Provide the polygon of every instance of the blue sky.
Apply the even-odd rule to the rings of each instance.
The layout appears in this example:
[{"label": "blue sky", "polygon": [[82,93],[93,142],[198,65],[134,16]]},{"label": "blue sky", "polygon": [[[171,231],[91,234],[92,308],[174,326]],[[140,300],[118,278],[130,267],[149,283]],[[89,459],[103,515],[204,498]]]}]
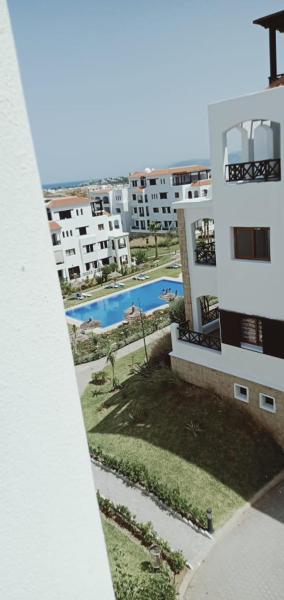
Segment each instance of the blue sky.
[{"label": "blue sky", "polygon": [[[263,89],[267,85],[268,68],[268,33],[261,28],[251,24],[253,19],[283,9],[283,3],[278,0],[163,0],[42,0],[8,0],[25,93],[42,182],[63,181],[122,174],[149,166],[157,167],[192,158],[209,157],[207,105],[215,101]],[[284,35],[279,38],[279,71],[284,72]]]}]

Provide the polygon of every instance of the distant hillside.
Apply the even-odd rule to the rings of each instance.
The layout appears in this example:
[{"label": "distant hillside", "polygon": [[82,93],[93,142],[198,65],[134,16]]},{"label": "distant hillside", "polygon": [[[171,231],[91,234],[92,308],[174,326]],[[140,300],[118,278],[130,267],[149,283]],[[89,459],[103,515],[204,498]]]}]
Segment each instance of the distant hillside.
[{"label": "distant hillside", "polygon": [[180,167],[185,166],[197,165],[201,165],[210,166],[210,160],[207,158],[193,158],[195,159],[191,159],[185,160],[170,164],[169,167],[170,168]]}]

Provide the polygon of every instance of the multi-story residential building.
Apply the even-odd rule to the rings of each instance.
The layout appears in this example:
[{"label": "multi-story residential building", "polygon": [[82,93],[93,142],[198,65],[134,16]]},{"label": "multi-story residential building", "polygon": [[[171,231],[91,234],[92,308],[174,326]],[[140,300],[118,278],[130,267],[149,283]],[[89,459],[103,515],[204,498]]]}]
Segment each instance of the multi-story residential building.
[{"label": "multi-story residential building", "polygon": [[130,218],[128,198],[128,186],[118,185],[120,186],[108,187],[109,186],[102,187],[90,186],[88,190],[90,201],[101,202],[105,211],[114,215],[120,215],[123,231],[130,232]]},{"label": "multi-story residential building", "polygon": [[[284,31],[284,11],[255,22],[270,30],[270,59],[271,71],[267,90],[209,106],[210,135],[212,164],[213,198],[186,199],[177,203],[185,297],[186,323],[172,327],[172,367],[182,378],[199,386],[209,386],[221,395],[239,402],[272,430],[280,443],[284,444],[284,326],[283,278],[284,182],[281,166],[284,154],[284,76],[277,75],[275,37],[277,30]],[[200,229],[195,224],[214,219],[215,240],[209,236],[200,242]]]},{"label": "multi-story residential building", "polygon": [[115,262],[119,271],[123,265],[130,265],[130,254],[128,233],[123,231],[119,214],[113,215],[105,210],[101,200],[90,201],[89,198],[69,196],[52,199],[47,205],[49,224],[58,275],[60,279],[69,280],[95,274],[105,265]]},{"label": "multi-story residential building", "polygon": [[149,231],[149,226],[151,222],[159,223],[161,232],[174,231],[177,226],[177,220],[176,207],[172,205],[178,200],[183,200],[186,198],[211,197],[211,191],[210,168],[206,166],[194,165],[196,166],[162,169],[158,170],[150,169],[140,172],[134,172],[129,175],[129,208],[131,216],[131,231],[134,233]]}]

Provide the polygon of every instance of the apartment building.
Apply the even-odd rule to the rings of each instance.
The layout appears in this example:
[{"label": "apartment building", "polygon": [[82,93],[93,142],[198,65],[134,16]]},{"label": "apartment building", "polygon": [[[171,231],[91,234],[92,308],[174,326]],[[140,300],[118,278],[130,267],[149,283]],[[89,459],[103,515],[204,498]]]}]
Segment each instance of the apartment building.
[{"label": "apartment building", "polygon": [[[270,68],[269,87],[263,91],[209,106],[209,114],[213,191],[212,198],[185,199],[175,204],[178,216],[187,323],[172,326],[172,367],[182,378],[199,386],[209,387],[221,395],[240,403],[273,431],[280,443],[284,445],[284,290],[283,277],[284,183],[281,166],[284,149],[284,76],[276,73],[276,31],[284,31],[284,11],[254,21],[270,31]],[[204,235],[204,227],[200,230],[199,223],[214,222],[214,236]]]},{"label": "apartment building", "polygon": [[100,188],[96,186],[90,186],[88,189],[88,193],[90,201],[98,202],[102,202],[103,208],[105,211],[114,215],[120,215],[123,231],[130,232],[130,219],[128,195],[128,186],[118,185],[119,186],[110,187],[106,186]]},{"label": "apartment building", "polygon": [[131,219],[131,232],[136,233],[149,231],[149,226],[151,222],[159,223],[161,232],[174,231],[177,227],[177,208],[173,205],[177,200],[192,199],[202,197],[206,198],[211,196],[211,189],[210,170],[208,166],[194,165],[196,166],[162,169],[158,170],[150,169],[140,172],[134,172],[129,175],[129,207]]},{"label": "apartment building", "polygon": [[115,262],[119,271],[123,265],[130,265],[130,253],[128,233],[123,231],[120,215],[113,215],[105,209],[101,200],[90,201],[89,198],[69,196],[52,199],[47,205],[47,212],[51,237],[54,251],[56,266],[59,278],[63,280],[70,280],[96,274],[105,265]]}]

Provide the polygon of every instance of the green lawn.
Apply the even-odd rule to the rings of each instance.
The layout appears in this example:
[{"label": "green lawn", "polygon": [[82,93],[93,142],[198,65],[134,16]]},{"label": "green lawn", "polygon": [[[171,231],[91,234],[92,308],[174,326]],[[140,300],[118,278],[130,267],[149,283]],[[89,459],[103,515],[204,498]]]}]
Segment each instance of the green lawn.
[{"label": "green lawn", "polygon": [[118,561],[122,566],[126,567],[128,573],[134,576],[144,574],[146,565],[150,560],[150,556],[149,552],[115,524],[101,515],[103,527],[107,548],[112,574],[114,574],[115,568],[115,561]]},{"label": "green lawn", "polygon": [[[147,275],[149,275],[149,279],[141,282],[134,279],[133,280],[134,274],[130,279],[122,280],[124,284],[123,289],[128,289],[135,286],[154,280],[161,277],[172,277],[176,278],[180,275],[181,271],[180,269],[173,269],[162,266],[160,268],[150,271],[152,270],[147,271]],[[103,284],[103,286],[96,286],[95,288],[82,291],[92,295],[83,300],[67,300],[63,303],[66,309],[76,305],[81,304],[85,302],[115,293],[120,290],[108,289],[103,288],[107,284]],[[165,264],[170,261],[173,257],[166,256]]]},{"label": "green lawn", "polygon": [[182,382],[167,369],[153,372],[149,377],[129,374],[134,362],[144,362],[144,351],[140,350],[116,362],[116,373],[120,382],[124,382],[121,390],[112,392],[110,381],[104,387],[89,385],[82,398],[82,404],[88,438],[91,445],[100,445],[104,450],[117,456],[145,462],[150,472],[169,485],[179,486],[181,492],[198,507],[205,510],[212,505],[216,524],[220,525],[236,509],[283,467],[283,453],[267,432],[260,427],[245,410],[233,401],[223,401],[211,393]]}]

